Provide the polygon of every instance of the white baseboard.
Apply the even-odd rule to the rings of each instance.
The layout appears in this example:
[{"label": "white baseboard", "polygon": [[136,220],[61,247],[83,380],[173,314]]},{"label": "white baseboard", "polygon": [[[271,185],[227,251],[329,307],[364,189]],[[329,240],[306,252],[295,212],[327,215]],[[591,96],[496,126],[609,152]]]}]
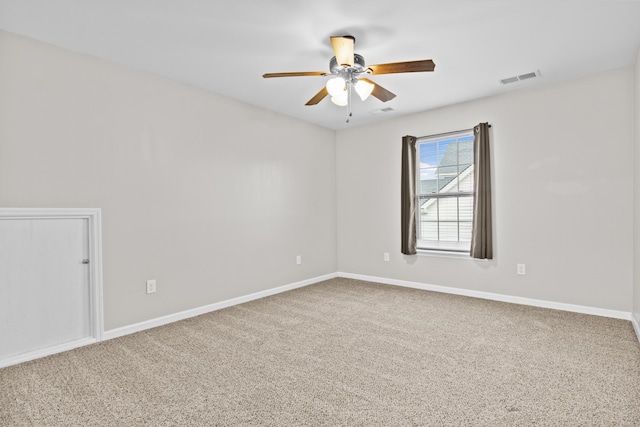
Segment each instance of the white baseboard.
[{"label": "white baseboard", "polygon": [[[622,319],[631,321],[639,341],[640,341],[640,325],[637,319],[629,312],[620,311],[541,300],[443,286],[356,274],[341,272],[337,272],[270,289],[188,310],[106,331],[102,335],[102,340],[108,340],[207,313],[273,295],[338,277],[348,278],[391,285],[399,286],[499,301],[580,313]],[[87,338],[44,349],[0,359],[0,368],[32,360],[98,342],[96,338]]]},{"label": "white baseboard", "polygon": [[24,353],[0,359],[0,368],[18,364],[40,358],[70,350],[91,344],[96,343],[98,339],[92,338],[84,338],[66,343]]},{"label": "white baseboard", "polygon": [[106,331],[103,334],[103,340],[111,339],[141,331],[185,319],[258,299],[273,295],[338,277],[337,273],[333,273],[327,275],[321,276],[282,286],[227,300],[191,309],[126,326]]},{"label": "white baseboard", "polygon": [[632,320],[632,316],[630,312],[606,309],[542,300],[478,291],[435,285],[392,279],[348,273],[338,272],[336,276],[347,278],[412,288],[438,292],[472,297],[511,303],[566,311],[600,316],[628,320]]},{"label": "white baseboard", "polygon": [[638,320],[632,312],[631,319],[631,321],[635,332],[639,342],[640,342],[640,324]]}]

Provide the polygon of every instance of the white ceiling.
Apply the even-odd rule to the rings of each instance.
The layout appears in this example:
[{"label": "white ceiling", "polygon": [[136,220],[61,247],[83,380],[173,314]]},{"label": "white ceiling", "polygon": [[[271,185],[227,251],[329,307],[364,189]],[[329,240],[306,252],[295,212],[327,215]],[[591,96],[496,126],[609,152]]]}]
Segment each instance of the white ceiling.
[{"label": "white ceiling", "polygon": [[[288,0],[0,0],[0,28],[72,50],[170,78],[260,107],[333,129],[341,129],[527,87],[546,84],[633,64],[640,41],[640,1],[486,0],[457,1],[399,0],[388,1],[334,0],[311,1]],[[263,79],[262,73],[293,71],[327,71],[332,52],[328,36],[347,34],[356,36],[356,51],[370,64],[433,58],[436,65],[435,72],[382,75],[370,78],[398,96],[385,104],[373,97],[363,102],[357,98],[352,101],[353,118],[346,124],[346,108],[336,106],[327,98],[315,107],[303,105],[325,84],[326,77],[299,77]],[[500,79],[540,69],[542,77],[505,86],[499,83]],[[378,116],[370,112],[390,106],[395,110]]]}]

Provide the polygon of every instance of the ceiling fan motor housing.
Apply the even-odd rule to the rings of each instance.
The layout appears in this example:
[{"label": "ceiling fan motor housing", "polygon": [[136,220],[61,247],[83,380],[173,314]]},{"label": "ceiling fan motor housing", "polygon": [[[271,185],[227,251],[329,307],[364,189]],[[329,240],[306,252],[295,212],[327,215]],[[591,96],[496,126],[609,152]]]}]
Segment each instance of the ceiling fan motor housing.
[{"label": "ceiling fan motor housing", "polygon": [[335,56],[331,58],[329,67],[331,74],[338,75],[345,71],[350,71],[355,74],[361,73],[365,72],[366,68],[364,58],[358,54],[354,54],[354,63],[352,67],[345,67],[338,64]]}]

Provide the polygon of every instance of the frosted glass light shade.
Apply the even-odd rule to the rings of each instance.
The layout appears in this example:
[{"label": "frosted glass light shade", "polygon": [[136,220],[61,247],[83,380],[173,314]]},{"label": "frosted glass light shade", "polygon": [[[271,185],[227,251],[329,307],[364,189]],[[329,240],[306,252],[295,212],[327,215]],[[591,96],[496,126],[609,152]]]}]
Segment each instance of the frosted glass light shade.
[{"label": "frosted glass light shade", "polygon": [[355,89],[362,101],[366,100],[372,92],[374,88],[374,85],[368,82],[359,79],[355,86]]},{"label": "frosted glass light shade", "polygon": [[348,98],[347,91],[342,92],[344,93],[337,95],[339,96],[333,96],[331,99],[333,103],[339,106],[346,106],[348,103]]},{"label": "frosted glass light shade", "polygon": [[327,81],[326,88],[329,93],[332,97],[341,96],[342,93],[346,93],[346,87],[345,80],[340,77],[336,77]]}]

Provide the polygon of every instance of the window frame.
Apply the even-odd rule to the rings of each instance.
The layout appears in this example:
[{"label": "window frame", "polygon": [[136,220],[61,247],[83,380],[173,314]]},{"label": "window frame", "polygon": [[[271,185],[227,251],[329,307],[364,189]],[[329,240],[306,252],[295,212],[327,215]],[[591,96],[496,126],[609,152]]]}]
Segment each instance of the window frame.
[{"label": "window frame", "polygon": [[[460,172],[460,152],[458,148],[456,155],[456,164],[432,166],[438,172],[440,167],[457,167],[456,179],[459,185],[462,176],[467,176],[474,173],[473,150],[473,142],[474,132],[472,128],[464,130],[426,136],[417,138],[416,143],[417,152],[416,157],[416,214],[416,236],[417,250],[422,252],[453,253],[458,254],[469,253],[471,241],[460,241],[460,198],[471,198],[471,221],[463,221],[472,225],[473,219],[474,188],[472,184],[470,191],[465,191],[449,192],[440,193],[440,188],[434,193],[422,193],[422,186],[421,181],[422,173],[421,152],[423,144],[440,142],[455,138],[457,144],[461,138],[471,137],[472,142],[471,163],[462,163],[462,165],[470,164],[471,165]],[[457,224],[458,241],[454,241],[421,239],[423,222],[421,216],[423,201],[430,199],[439,201],[448,198],[456,198],[456,221],[446,221]],[[438,234],[440,229],[439,209],[437,208],[438,220],[434,221],[437,226]]]}]

